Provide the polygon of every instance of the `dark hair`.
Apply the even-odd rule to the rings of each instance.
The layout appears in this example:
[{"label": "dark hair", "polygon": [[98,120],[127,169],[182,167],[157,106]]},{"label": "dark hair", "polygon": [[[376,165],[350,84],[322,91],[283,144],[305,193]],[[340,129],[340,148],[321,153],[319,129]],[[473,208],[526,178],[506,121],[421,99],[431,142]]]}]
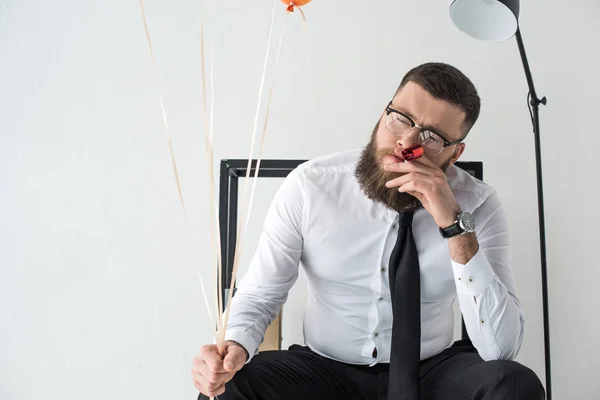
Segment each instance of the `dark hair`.
[{"label": "dark hair", "polygon": [[456,68],[450,65],[442,63],[425,63],[410,70],[404,77],[396,92],[396,94],[409,82],[413,82],[419,85],[435,98],[446,101],[460,107],[465,113],[465,119],[464,124],[466,129],[465,137],[475,123],[479,116],[481,103],[480,98],[474,85],[463,73]]}]

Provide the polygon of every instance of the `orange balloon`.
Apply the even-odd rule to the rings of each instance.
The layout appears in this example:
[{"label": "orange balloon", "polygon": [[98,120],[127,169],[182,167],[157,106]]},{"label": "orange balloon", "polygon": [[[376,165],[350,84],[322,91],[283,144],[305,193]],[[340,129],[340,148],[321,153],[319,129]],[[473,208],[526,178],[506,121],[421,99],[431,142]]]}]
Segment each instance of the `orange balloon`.
[{"label": "orange balloon", "polygon": [[309,3],[311,0],[281,0],[281,2],[287,5],[288,5],[287,11],[292,12],[294,11],[294,7],[300,7],[305,5]]}]

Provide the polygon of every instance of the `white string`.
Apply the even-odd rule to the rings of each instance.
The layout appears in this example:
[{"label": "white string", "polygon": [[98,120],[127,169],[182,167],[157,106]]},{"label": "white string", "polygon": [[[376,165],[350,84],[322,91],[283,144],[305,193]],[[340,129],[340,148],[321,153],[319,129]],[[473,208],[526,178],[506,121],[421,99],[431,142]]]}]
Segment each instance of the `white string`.
[{"label": "white string", "polygon": [[248,210],[246,217],[245,225],[243,234],[245,235],[248,227],[249,223],[254,196],[257,179],[259,171],[263,148],[264,139],[269,118],[270,107],[271,103],[272,96],[276,81],[277,65],[278,65],[282,42],[285,29],[285,22],[287,21],[287,17],[288,13],[286,13],[286,17],[280,34],[277,50],[275,62],[275,71],[273,81],[271,87],[270,95],[266,113],[262,136],[261,138],[260,145],[259,155],[257,159],[257,163],[255,171]]},{"label": "white string", "polygon": [[213,146],[214,130],[213,132],[214,123],[213,125],[214,117],[213,119],[214,113],[214,33],[211,39],[211,59],[210,82],[211,97],[210,104],[210,140],[211,146]]},{"label": "white string", "polygon": [[[275,16],[276,4],[276,0],[273,0],[273,6],[270,26],[266,53],[264,62],[259,91],[251,144],[246,173],[246,180],[244,186],[243,207],[240,221],[244,221],[248,212],[248,203],[247,194],[253,153],[261,101],[262,99],[265,78],[269,55]],[[234,262],[231,283],[227,303],[228,307],[233,295],[233,290],[235,283],[243,239],[242,230],[242,224],[238,224],[236,246],[234,256]],[[229,316],[230,306],[225,309],[224,326],[220,333],[220,343],[224,342]],[[258,159],[256,168],[258,172]]]},{"label": "white string", "polygon": [[212,314],[210,310],[210,306],[203,281],[200,271],[197,268],[196,270],[202,290],[202,292],[207,310],[208,313],[211,326],[214,327],[214,320]]},{"label": "white string", "polygon": [[[210,207],[211,240],[212,262],[216,259],[217,271],[217,294],[216,292],[218,312],[222,309],[222,295],[219,289],[222,285],[221,258],[220,230],[216,218],[216,194],[214,180],[214,159],[213,136],[213,127],[212,118],[214,106],[212,101],[210,118],[207,110],[206,91],[204,41],[204,24],[202,18],[201,25],[201,74],[204,122],[204,128],[208,166],[207,170],[208,176]],[[213,60],[211,60],[211,74],[210,78],[211,82],[211,99],[214,99],[214,62],[214,36],[213,38]],[[222,329],[221,319],[217,317],[217,333]]]},{"label": "white string", "polygon": [[185,220],[187,224],[187,215],[180,182],[172,141],[172,137],[164,104],[162,90],[161,91],[158,75],[158,71],[154,54],[152,42],[145,13],[144,5],[142,0],[138,0],[140,6],[145,32],[153,66],[156,81],[158,88],[158,92],[164,125],[167,137],[172,166],[176,183],[177,189]]}]

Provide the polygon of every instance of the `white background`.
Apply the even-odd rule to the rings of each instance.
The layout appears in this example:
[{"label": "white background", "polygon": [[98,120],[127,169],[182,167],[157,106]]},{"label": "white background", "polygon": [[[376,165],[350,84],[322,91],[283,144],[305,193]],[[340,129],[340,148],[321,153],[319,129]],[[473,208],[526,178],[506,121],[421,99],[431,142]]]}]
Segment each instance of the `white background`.
[{"label": "white background", "polygon": [[[215,163],[222,158],[247,158],[272,8],[271,0],[198,1],[182,0],[145,2],[189,218],[186,224],[178,198],[160,112],[157,89],[137,1],[0,0],[0,399],[191,399],[197,396],[189,375],[191,360],[201,345],[213,340],[196,270],[210,289],[214,286],[211,250],[207,164],[204,141],[200,78],[200,19],[204,16],[208,59],[213,37],[215,46]],[[475,82],[483,101],[481,117],[470,136],[463,160],[484,161],[484,179],[498,190],[510,217],[514,241],[514,272],[527,318],[525,342],[519,360],[534,369],[544,380],[543,342],[534,150],[526,99],[527,89],[515,39],[496,44],[479,43],[456,30],[448,16],[449,1],[429,0],[332,1],[316,0],[304,8],[309,22],[304,30],[298,13],[289,15],[278,69],[270,58],[267,84],[275,71],[278,78],[264,152],[264,158],[306,158],[365,145],[376,121],[407,69],[425,61],[444,61],[459,67]],[[599,399],[598,383],[598,273],[595,248],[598,236],[596,156],[600,143],[596,119],[600,86],[600,1],[534,0],[523,2],[521,17],[522,31],[538,93],[548,97],[548,105],[541,109],[542,147],[546,201],[553,386],[555,399]],[[256,235],[277,183],[259,183],[249,237]],[[287,306],[286,345],[297,337],[302,305],[295,301]],[[285,7],[278,2],[271,56],[283,22]],[[244,261],[252,255],[253,237],[244,246]]]}]

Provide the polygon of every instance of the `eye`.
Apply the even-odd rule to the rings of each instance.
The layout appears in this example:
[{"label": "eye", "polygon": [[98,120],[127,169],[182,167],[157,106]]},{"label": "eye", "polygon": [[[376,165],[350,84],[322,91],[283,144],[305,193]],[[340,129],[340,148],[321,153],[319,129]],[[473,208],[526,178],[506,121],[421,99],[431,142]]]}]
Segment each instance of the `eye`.
[{"label": "eye", "polygon": [[439,143],[443,144],[443,140],[436,134],[430,131],[426,130],[425,130],[421,132],[421,140],[425,143]]},{"label": "eye", "polygon": [[402,124],[407,126],[410,127],[412,126],[411,122],[405,117],[399,114],[395,113],[394,114],[394,122]]},{"label": "eye", "polygon": [[444,143],[442,139],[436,134],[430,131],[426,130],[421,132],[419,139],[420,144],[425,148],[427,153],[431,155],[435,155],[440,153],[444,147]]}]

